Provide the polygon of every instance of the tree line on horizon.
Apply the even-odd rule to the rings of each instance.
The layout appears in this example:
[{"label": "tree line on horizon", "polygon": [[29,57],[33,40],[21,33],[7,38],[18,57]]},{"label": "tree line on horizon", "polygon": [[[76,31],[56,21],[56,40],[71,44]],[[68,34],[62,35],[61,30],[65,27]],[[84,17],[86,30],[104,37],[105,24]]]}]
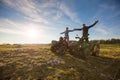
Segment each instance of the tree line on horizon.
[{"label": "tree line on horizon", "polygon": [[105,40],[104,39],[98,40],[91,40],[91,42],[98,41],[101,43],[99,44],[120,44],[120,39],[117,39],[114,38]]},{"label": "tree line on horizon", "polygon": [[[120,39],[117,39],[114,38],[105,40],[104,39],[98,40],[90,40],[90,42],[95,42],[96,41],[101,43],[99,44],[120,44]],[[0,46],[4,46],[2,45],[6,46],[10,46],[11,45],[17,47],[15,46],[20,47],[21,47],[21,44],[14,44],[6,43],[2,43],[4,44],[0,44]],[[45,44],[31,44],[34,45],[45,45]],[[50,45],[51,44],[47,44],[46,45]]]}]

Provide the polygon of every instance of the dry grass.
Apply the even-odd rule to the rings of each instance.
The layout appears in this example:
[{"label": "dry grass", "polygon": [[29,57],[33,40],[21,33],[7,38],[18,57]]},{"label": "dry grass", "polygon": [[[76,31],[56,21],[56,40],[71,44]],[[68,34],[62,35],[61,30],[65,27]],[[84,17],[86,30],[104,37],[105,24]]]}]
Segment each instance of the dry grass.
[{"label": "dry grass", "polygon": [[20,47],[6,46],[0,46],[0,80],[104,80],[117,79],[116,75],[119,69],[120,63],[120,46],[118,45],[103,45],[102,43],[101,48],[100,57],[94,57],[90,56],[85,60],[77,58],[69,54],[67,51],[65,55],[57,55],[51,52],[50,50],[50,46],[44,46],[24,45]]}]

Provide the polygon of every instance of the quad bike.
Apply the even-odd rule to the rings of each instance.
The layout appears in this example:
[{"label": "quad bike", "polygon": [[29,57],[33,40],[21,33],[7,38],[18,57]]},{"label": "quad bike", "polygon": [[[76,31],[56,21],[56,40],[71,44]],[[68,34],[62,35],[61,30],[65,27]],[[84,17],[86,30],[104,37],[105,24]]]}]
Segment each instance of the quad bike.
[{"label": "quad bike", "polygon": [[80,39],[77,41],[70,41],[69,44],[68,44],[64,42],[62,37],[60,37],[59,41],[54,41],[53,39],[51,46],[51,51],[57,54],[61,54],[62,55],[66,53],[67,50],[71,55],[72,55],[79,58],[85,58],[90,55],[94,56],[98,56],[99,54],[100,49],[99,44],[98,42],[87,42],[83,39],[85,38],[81,38],[78,36],[74,38]]},{"label": "quad bike", "polygon": [[88,42],[84,40],[86,39],[82,38],[81,38],[78,36],[74,38],[79,39],[78,41],[70,44],[69,46],[69,50],[70,54],[75,56],[76,57],[81,58],[85,58],[91,55],[94,56],[99,56],[100,49],[100,45],[97,41],[95,42]]},{"label": "quad bike", "polygon": [[62,38],[64,37],[60,37],[59,41],[52,40],[51,49],[51,51],[57,54],[63,55],[64,53],[65,55],[65,51],[66,52],[68,47],[68,43],[66,42],[67,41]]}]

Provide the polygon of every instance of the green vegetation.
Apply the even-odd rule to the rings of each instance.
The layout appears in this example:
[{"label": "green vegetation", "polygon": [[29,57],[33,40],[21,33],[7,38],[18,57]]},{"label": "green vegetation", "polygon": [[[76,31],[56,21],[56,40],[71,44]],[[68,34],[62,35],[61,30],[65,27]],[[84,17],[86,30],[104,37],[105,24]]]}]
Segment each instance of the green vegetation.
[{"label": "green vegetation", "polygon": [[0,45],[0,80],[118,80],[118,77],[120,80],[120,74],[119,76],[120,70],[120,45],[116,44],[101,44],[100,55],[99,57],[88,56],[85,60],[77,58],[71,55],[70,55],[67,51],[65,55],[56,55],[50,51],[50,46],[30,45]]}]

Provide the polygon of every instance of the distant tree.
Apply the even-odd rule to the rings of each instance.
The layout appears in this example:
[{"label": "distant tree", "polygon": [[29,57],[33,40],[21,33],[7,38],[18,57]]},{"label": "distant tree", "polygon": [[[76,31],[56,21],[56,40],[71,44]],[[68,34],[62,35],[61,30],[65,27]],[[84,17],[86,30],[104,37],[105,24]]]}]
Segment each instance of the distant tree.
[{"label": "distant tree", "polygon": [[91,40],[91,42],[96,41],[100,41],[100,44],[120,44],[120,39],[119,39],[111,38],[113,39],[103,40],[104,39],[100,40]]},{"label": "distant tree", "polygon": [[13,47],[18,48],[22,47],[21,46],[20,44],[13,44]]}]

